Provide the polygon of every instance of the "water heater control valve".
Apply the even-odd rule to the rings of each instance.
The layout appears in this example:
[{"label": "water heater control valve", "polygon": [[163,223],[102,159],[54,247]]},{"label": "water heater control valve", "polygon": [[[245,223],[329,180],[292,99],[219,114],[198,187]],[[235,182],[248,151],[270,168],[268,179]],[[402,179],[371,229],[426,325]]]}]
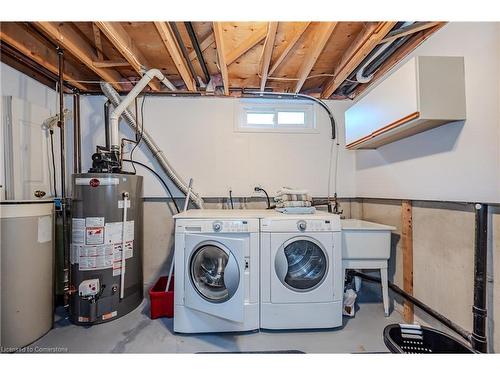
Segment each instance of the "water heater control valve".
[{"label": "water heater control valve", "polygon": [[100,291],[100,286],[99,279],[88,279],[90,280],[85,280],[80,283],[78,291],[79,291],[79,296],[84,297],[93,297],[99,293]]}]

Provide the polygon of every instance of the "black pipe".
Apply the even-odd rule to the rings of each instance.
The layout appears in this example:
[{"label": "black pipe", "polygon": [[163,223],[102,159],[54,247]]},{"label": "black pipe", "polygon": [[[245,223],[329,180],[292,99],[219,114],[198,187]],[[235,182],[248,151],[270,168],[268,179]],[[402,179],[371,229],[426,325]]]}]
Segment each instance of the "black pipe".
[{"label": "black pipe", "polygon": [[191,22],[184,22],[186,28],[192,44],[197,56],[198,61],[203,71],[207,85],[210,80],[210,75],[205,61],[202,52],[195,32],[193,26]]},{"label": "black pipe", "polygon": [[473,348],[478,351],[487,354],[486,320],[487,314],[486,298],[487,284],[487,236],[488,228],[487,224],[488,206],[485,204],[475,204],[475,237],[474,260],[474,304],[472,309],[473,313],[473,330],[471,339]]},{"label": "black pipe", "polygon": [[79,127],[80,126],[79,115],[79,95],[76,90],[73,94],[73,173],[80,173],[79,169],[80,161],[79,156],[81,155],[80,150],[81,144],[80,137],[81,135]]},{"label": "black pipe", "polygon": [[182,40],[182,38],[176,25],[175,22],[169,22],[170,25],[174,34],[175,38],[181,49],[183,56],[186,61],[192,77],[195,79],[196,87],[199,87],[199,83],[197,79],[196,80],[197,75],[192,64],[191,60],[189,59],[189,55],[187,50]]},{"label": "black pipe", "polygon": [[[441,314],[436,311],[421,301],[417,299],[411,295],[407,293],[389,281],[388,284],[389,288],[418,307],[429,315],[433,317],[458,334],[463,338],[470,344],[471,337],[471,333],[467,331]],[[377,283],[381,283],[380,278],[375,277],[367,275],[363,273],[356,271],[352,271],[355,276],[358,276],[368,281],[376,282]]]},{"label": "black pipe", "polygon": [[327,113],[329,117],[331,123],[332,139],[336,139],[336,123],[332,113],[330,109],[325,102],[319,99],[309,95],[297,93],[281,93],[262,91],[251,91],[243,90],[242,95],[247,95],[267,97],[271,97],[277,99],[284,99],[288,98],[309,100],[314,102],[320,105]]},{"label": "black pipe", "polygon": [[81,162],[81,129],[80,102],[80,95],[78,92],[76,103],[76,108],[74,109],[77,115],[77,140],[78,144],[77,161],[78,159],[77,166],[77,173],[81,173],[82,169]]},{"label": "black pipe", "polygon": [[62,49],[58,48],[57,51],[58,55],[59,95],[59,120],[58,125],[60,129],[60,151],[61,185],[61,202],[62,224],[63,226],[62,235],[64,266],[64,288],[65,292],[64,299],[64,305],[68,304],[70,262],[69,257],[68,228],[68,217],[67,209],[68,209],[66,193],[66,182],[65,133],[64,110],[64,82],[63,78],[64,64],[64,53]]},{"label": "black pipe", "polygon": [[109,151],[110,151],[110,140],[109,121],[109,107],[111,103],[108,99],[104,104],[104,115],[105,135],[105,149]]}]

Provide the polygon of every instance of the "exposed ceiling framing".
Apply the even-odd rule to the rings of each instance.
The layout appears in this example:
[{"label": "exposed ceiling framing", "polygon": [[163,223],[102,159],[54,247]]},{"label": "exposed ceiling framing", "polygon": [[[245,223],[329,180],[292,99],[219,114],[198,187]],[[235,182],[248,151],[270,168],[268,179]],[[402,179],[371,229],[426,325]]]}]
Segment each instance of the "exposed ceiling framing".
[{"label": "exposed ceiling framing", "polygon": [[[50,82],[58,72],[56,46],[65,51],[65,66],[64,79],[69,86],[84,92],[99,92],[99,80],[109,81],[119,92],[127,92],[148,68],[158,68],[175,84],[179,92],[224,95],[237,95],[246,89],[309,94],[317,97],[339,99],[346,83],[380,45],[398,40],[404,42],[378,69],[369,83],[360,83],[350,95],[355,96],[360,94],[442,26],[444,22],[416,22],[403,28],[395,22],[192,22],[188,32],[183,22],[34,22],[0,23],[0,39],[6,50],[17,52],[16,58],[13,53],[1,58],[6,63],[31,69],[35,66],[41,66],[32,76],[51,75],[47,78]],[[149,85],[149,91],[156,92],[167,90],[155,79]],[[206,90],[202,82],[208,73],[212,79]],[[194,47],[199,44],[202,58],[198,58]]]}]

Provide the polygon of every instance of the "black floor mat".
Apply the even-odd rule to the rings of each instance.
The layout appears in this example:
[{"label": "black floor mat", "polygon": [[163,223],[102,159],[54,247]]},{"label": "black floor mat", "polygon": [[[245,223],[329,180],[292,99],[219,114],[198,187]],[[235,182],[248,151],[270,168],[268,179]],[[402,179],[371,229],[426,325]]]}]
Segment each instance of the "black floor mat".
[{"label": "black floor mat", "polygon": [[194,354],[305,354],[307,353],[297,350],[271,350],[269,351],[238,351],[216,352],[198,352]]}]

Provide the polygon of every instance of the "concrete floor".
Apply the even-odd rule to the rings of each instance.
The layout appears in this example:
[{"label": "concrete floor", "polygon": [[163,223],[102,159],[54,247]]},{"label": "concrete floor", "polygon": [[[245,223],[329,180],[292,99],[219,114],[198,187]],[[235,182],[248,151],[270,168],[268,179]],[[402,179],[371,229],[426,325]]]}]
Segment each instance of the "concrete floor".
[{"label": "concrete floor", "polygon": [[70,323],[65,316],[56,316],[55,328],[30,346],[38,351],[47,351],[54,347],[59,352],[85,353],[179,353],[261,351],[285,351],[296,350],[308,353],[374,353],[387,352],[382,336],[383,328],[389,324],[402,321],[401,315],[395,311],[388,317],[384,317],[380,295],[377,290],[365,284],[358,297],[358,308],[355,318],[344,318],[343,326],[336,329],[299,331],[265,331],[236,334],[205,334],[181,335],[173,333],[173,319],[164,319],[150,320],[149,315],[149,303],[146,299],[139,307],[129,314],[109,323],[88,327],[75,326]]}]

